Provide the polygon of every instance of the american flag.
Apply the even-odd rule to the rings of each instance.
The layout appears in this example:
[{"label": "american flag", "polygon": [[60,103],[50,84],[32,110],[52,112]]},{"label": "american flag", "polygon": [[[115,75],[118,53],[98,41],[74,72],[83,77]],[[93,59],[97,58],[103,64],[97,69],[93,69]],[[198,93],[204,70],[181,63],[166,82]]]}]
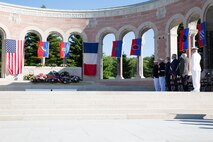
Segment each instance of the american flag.
[{"label": "american flag", "polygon": [[7,60],[7,65],[8,73],[12,75],[20,74],[22,73],[23,55],[24,57],[23,53],[23,50],[24,44],[23,40],[16,40],[18,41],[11,39],[5,39],[6,52]]}]

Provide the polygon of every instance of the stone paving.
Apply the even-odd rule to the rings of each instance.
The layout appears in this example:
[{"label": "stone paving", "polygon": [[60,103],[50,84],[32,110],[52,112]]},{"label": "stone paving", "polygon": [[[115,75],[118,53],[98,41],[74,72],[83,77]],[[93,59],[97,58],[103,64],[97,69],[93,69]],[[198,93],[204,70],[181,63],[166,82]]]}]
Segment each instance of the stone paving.
[{"label": "stone paving", "polygon": [[184,120],[90,120],[48,121],[0,121],[0,142],[213,142],[213,120],[196,120],[186,119]]}]

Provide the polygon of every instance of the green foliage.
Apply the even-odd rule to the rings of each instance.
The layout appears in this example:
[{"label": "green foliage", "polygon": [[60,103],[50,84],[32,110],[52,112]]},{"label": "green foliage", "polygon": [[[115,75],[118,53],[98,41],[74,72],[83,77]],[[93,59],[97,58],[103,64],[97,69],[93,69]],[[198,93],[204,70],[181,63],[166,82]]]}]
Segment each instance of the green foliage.
[{"label": "green foliage", "polygon": [[130,60],[132,59],[128,58],[127,57],[124,53],[122,57],[123,57],[123,77],[126,79],[130,79],[131,77],[131,70],[132,70],[130,62]]},{"label": "green foliage", "polygon": [[38,43],[40,40],[38,36],[39,35],[37,35],[34,33],[27,33],[25,37],[25,43],[24,48],[25,56],[25,60],[24,65],[27,66],[36,66],[37,64],[41,63],[41,59],[37,58],[37,55]]},{"label": "green foliage", "polygon": [[136,57],[134,58],[129,58],[129,65],[131,70],[130,71],[130,76],[132,77],[136,77],[137,71],[137,58]]},{"label": "green foliage", "polygon": [[47,8],[44,4],[39,8]]},{"label": "green foliage", "polygon": [[149,78],[147,77],[152,77],[152,70],[154,59],[154,55],[150,56],[152,57],[147,57],[143,58],[143,72],[144,70],[143,74],[144,72],[144,77]]},{"label": "green foliage", "polygon": [[69,66],[73,66],[82,67],[83,57],[83,40],[81,36],[77,34],[71,34],[69,39],[70,45],[70,57],[71,58],[67,59],[67,63]]},{"label": "green foliage", "polygon": [[50,34],[47,39],[47,40],[49,43],[49,58],[46,58],[45,63],[48,66],[59,66],[63,63],[63,59],[60,59],[60,49],[59,45],[62,40],[61,37],[56,34]]},{"label": "green foliage", "polygon": [[109,79],[113,77],[116,77],[116,65],[115,67],[116,63],[115,65],[116,61],[117,63],[116,59],[109,56],[104,56],[103,59],[103,78],[105,79]]}]

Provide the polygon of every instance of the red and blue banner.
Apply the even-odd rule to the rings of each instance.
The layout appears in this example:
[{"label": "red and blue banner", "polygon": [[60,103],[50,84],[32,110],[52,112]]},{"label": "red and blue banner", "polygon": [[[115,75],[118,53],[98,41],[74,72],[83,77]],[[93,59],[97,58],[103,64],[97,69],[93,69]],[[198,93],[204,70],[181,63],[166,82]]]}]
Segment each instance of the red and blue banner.
[{"label": "red and blue banner", "polygon": [[206,30],[206,22],[204,22],[198,25],[198,41],[199,47],[202,47],[206,46],[206,40],[205,36]]},{"label": "red and blue banner", "polygon": [[142,39],[140,38],[136,39],[134,39],[132,40],[132,44],[131,48],[130,55],[134,55],[139,56],[141,55],[141,45]]},{"label": "red and blue banner", "polygon": [[189,28],[185,28],[187,29],[180,30],[179,41],[179,49],[180,51],[187,50],[188,49],[189,39],[188,41],[189,35]]},{"label": "red and blue banner", "polygon": [[38,42],[38,50],[37,55],[38,53],[38,58],[49,57],[49,43],[47,42]]},{"label": "red and blue banner", "polygon": [[118,40],[120,41],[113,41],[112,53],[111,56],[114,57],[121,57],[122,49],[122,40]]},{"label": "red and blue banner", "polygon": [[100,44],[96,43],[88,43],[84,42],[83,44],[84,50],[83,58],[84,66],[84,75],[91,76],[95,76],[97,72],[97,61],[98,45]]},{"label": "red and blue banner", "polygon": [[70,43],[68,42],[60,42],[60,58],[69,58],[70,47]]}]

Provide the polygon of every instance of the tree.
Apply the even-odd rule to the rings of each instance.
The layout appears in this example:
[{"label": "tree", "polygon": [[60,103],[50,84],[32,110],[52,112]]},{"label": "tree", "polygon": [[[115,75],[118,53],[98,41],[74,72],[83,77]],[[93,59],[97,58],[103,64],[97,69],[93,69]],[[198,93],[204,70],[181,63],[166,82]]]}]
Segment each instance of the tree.
[{"label": "tree", "polygon": [[109,56],[104,56],[103,59],[103,78],[106,79],[110,79],[110,77],[115,77],[113,74],[113,68],[117,68],[114,66],[113,67],[114,58],[113,58]]},{"label": "tree", "polygon": [[150,56],[152,57],[145,57],[143,60],[143,72],[144,70],[143,74],[144,72],[144,77],[149,78],[147,77],[152,77],[152,71],[154,59],[154,55]]},{"label": "tree", "polygon": [[60,49],[59,45],[62,40],[63,39],[59,36],[57,35],[59,34],[52,33],[54,34],[50,34],[47,39],[47,40],[49,43],[49,58],[46,58],[45,64],[50,66],[55,65],[60,66],[63,62],[62,58],[61,60],[60,57]]},{"label": "tree", "polygon": [[124,54],[122,55],[123,59],[123,76],[126,80],[127,79],[131,78],[131,71],[130,60],[128,59],[126,54]]},{"label": "tree", "polygon": [[27,33],[25,37],[25,43],[24,47],[25,59],[24,65],[27,66],[35,66],[39,64],[40,62],[41,64],[41,59],[37,58],[37,55],[38,43],[40,40],[38,36],[39,35],[37,35],[34,33],[30,33],[32,32],[28,33]]},{"label": "tree", "polygon": [[67,59],[67,64],[71,66],[73,66],[82,67],[83,57],[83,52],[82,54],[83,50],[82,51],[83,47],[83,40],[81,36],[77,34],[71,34],[69,39],[70,45],[70,57],[71,58]]},{"label": "tree", "polygon": [[44,4],[39,8],[47,8]]},{"label": "tree", "polygon": [[131,78],[132,77],[136,77],[137,71],[137,58],[130,58],[129,61],[130,59],[129,63],[130,69],[131,67],[130,73]]}]

